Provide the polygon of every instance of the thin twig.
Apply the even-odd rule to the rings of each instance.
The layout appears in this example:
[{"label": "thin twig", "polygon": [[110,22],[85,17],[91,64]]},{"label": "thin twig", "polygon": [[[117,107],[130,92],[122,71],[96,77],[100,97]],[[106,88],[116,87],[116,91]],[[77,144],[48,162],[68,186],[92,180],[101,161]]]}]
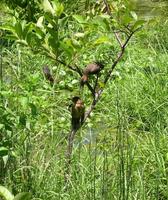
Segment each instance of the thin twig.
[{"label": "thin twig", "polygon": [[[94,109],[99,100],[104,89],[100,89],[95,95],[94,99],[93,99],[92,103],[89,108],[85,113],[84,121],[83,122],[78,129],[71,131],[70,130],[68,142],[68,146],[66,154],[66,162],[65,179],[66,184],[69,179],[70,175],[70,173],[71,159],[73,147],[73,144],[76,132],[80,129],[90,115],[91,113]],[[110,70],[108,72],[107,76],[105,77],[104,84],[106,84],[110,78],[113,71],[117,64],[121,59],[124,53],[126,47],[129,41],[133,35],[138,29],[134,31],[129,35],[129,36],[125,42],[122,47],[122,49],[119,53],[116,59],[113,63]]]},{"label": "thin twig", "polygon": [[[116,39],[118,42],[121,48],[122,48],[123,45],[119,35],[119,33],[113,31],[114,34]],[[104,3],[106,7],[107,14],[110,16],[112,16],[111,13],[111,11],[108,3],[107,0],[103,0]]]}]

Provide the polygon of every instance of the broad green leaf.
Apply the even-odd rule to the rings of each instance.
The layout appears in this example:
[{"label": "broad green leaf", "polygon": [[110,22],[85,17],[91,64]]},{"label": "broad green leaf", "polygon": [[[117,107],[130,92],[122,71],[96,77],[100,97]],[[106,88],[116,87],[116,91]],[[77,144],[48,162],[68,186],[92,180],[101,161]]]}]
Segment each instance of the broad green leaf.
[{"label": "broad green leaf", "polygon": [[48,0],[43,0],[43,3],[42,3],[44,11],[47,12],[52,13],[50,14],[54,15],[54,10],[51,4]]},{"label": "broad green leaf", "polygon": [[137,28],[142,26],[145,22],[145,20],[139,20],[137,21],[136,21],[133,27],[134,30],[137,29]]},{"label": "broad green leaf", "polygon": [[18,37],[22,39],[23,38],[22,31],[22,27],[21,22],[18,21],[15,25],[15,30],[18,36]]},{"label": "broad green leaf", "polygon": [[87,23],[85,18],[83,16],[79,15],[73,15],[73,18],[79,22],[79,23],[84,24],[82,23]]},{"label": "broad green leaf", "polygon": [[8,149],[5,147],[0,147],[0,156],[2,157],[8,155]]},{"label": "broad green leaf", "polygon": [[133,11],[130,12],[131,15],[134,19],[135,20],[139,19],[138,18],[137,14]]},{"label": "broad green leaf", "polygon": [[23,39],[25,39],[29,31],[33,31],[31,29],[32,24],[30,22],[29,24],[23,25],[22,36],[23,34]]},{"label": "broad green leaf", "polygon": [[9,159],[9,155],[6,155],[2,157],[4,164],[5,167]]},{"label": "broad green leaf", "polygon": [[73,54],[74,51],[73,50],[72,46],[71,46],[66,42],[60,42],[59,45],[60,43],[60,48],[66,53],[69,58],[71,58]]},{"label": "broad green leaf", "polygon": [[31,194],[28,192],[24,192],[17,194],[13,200],[31,200]]},{"label": "broad green leaf", "polygon": [[67,17],[64,17],[58,20],[60,26],[63,27],[67,24],[69,17],[70,16],[65,16]]},{"label": "broad green leaf", "polygon": [[105,18],[100,17],[102,16],[97,16],[92,20],[92,24],[97,26],[98,29],[104,29],[102,30],[109,31],[110,29],[110,25],[107,19]]},{"label": "broad green leaf", "polygon": [[72,39],[72,44],[75,49],[77,49],[81,48],[80,42],[74,39]]},{"label": "broad green leaf", "polygon": [[52,49],[56,54],[57,50],[58,52],[59,42],[56,42],[58,41],[54,38],[56,37],[52,37],[52,36],[48,38],[48,46],[49,44],[50,48],[52,48]]},{"label": "broad green leaf", "polygon": [[8,34],[3,37],[5,39],[13,40],[17,40],[18,38],[18,37],[14,35],[10,35]]},{"label": "broad green leaf", "polygon": [[0,27],[1,30],[5,30],[9,31],[13,33],[15,32],[15,28],[13,26],[7,25],[2,25],[4,26],[0,26]]},{"label": "broad green leaf", "polygon": [[126,25],[129,24],[131,21],[132,23],[132,18],[131,17],[127,15],[123,15],[121,19],[123,20],[121,21],[123,25],[124,24]]},{"label": "broad green leaf", "polygon": [[5,200],[14,200],[14,197],[8,189],[2,186],[0,186],[0,197],[3,197],[4,199]]},{"label": "broad green leaf", "polygon": [[74,36],[79,38],[83,38],[85,35],[85,33],[83,33],[77,32],[79,33],[75,33]]},{"label": "broad green leaf", "polygon": [[57,3],[55,9],[56,16],[60,17],[59,16],[63,13],[64,8],[63,4],[59,3]]},{"label": "broad green leaf", "polygon": [[94,43],[95,44],[103,44],[101,43],[105,44],[104,43],[112,45],[111,44],[111,43],[110,39],[106,36],[101,36],[103,37],[99,37]]},{"label": "broad green leaf", "polygon": [[31,46],[31,43],[33,35],[32,32],[29,32],[26,37],[26,40],[27,44]]},{"label": "broad green leaf", "polygon": [[44,28],[43,24],[44,18],[44,16],[41,16],[37,21],[36,26],[42,29]]}]

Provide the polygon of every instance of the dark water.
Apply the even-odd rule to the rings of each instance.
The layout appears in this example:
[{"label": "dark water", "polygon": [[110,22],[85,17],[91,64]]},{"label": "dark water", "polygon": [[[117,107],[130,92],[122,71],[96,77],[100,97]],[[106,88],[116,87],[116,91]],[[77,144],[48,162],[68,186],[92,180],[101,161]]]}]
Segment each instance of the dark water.
[{"label": "dark water", "polygon": [[133,4],[134,9],[137,14],[140,18],[150,19],[155,18],[161,18],[168,19],[168,0],[131,0]]}]

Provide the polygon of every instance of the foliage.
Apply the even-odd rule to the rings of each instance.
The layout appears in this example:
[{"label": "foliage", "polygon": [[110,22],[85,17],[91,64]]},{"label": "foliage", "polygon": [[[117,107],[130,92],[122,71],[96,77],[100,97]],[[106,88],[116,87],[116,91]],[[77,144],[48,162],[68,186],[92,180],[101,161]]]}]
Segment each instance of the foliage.
[{"label": "foliage", "polygon": [[[114,20],[103,14],[99,6],[95,7],[90,0],[87,13],[81,15],[84,6],[78,7],[80,1],[69,6],[67,11],[68,0],[66,1],[61,15],[52,15],[52,2],[48,8],[51,12],[42,9],[36,16],[38,20],[33,22],[23,21],[18,19],[13,21],[14,25],[3,26],[5,38],[15,38],[19,43],[8,43],[2,47],[2,57],[3,77],[0,94],[0,165],[1,169],[0,178],[1,185],[11,188],[12,193],[16,199],[25,199],[25,195],[31,195],[21,191],[30,191],[33,195],[32,199],[42,199],[46,200],[65,199],[143,199],[147,200],[156,199],[167,199],[167,164],[168,160],[167,143],[167,109],[167,68],[166,64],[167,60],[166,34],[167,26],[156,23],[157,31],[151,25],[135,36],[129,45],[123,59],[113,73],[112,77],[106,87],[99,103],[85,125],[76,136],[72,158],[70,186],[65,189],[64,179],[66,140],[68,131],[70,127],[70,114],[67,109],[70,97],[80,93],[78,85],[78,74],[74,74],[70,69],[59,63],[56,59],[77,65],[82,69],[85,64],[92,60],[103,59],[107,62],[106,70],[110,69],[111,63],[119,49],[114,37],[110,32],[125,26],[121,23],[116,23],[120,12],[123,16],[125,9],[117,11]],[[40,67],[47,64],[51,69],[56,82],[52,88],[44,78]],[[58,32],[48,24],[57,22],[59,29],[58,40],[51,42],[53,31]],[[133,26],[141,26],[142,21],[136,20],[137,16],[133,12],[129,14],[134,22]],[[87,107],[90,103],[90,94],[85,88],[83,95]],[[115,1],[116,9],[123,2]],[[28,41],[29,33],[32,42]],[[54,45],[58,42],[58,48]],[[101,77],[104,78],[104,71]],[[31,48],[32,52],[27,47]]]},{"label": "foliage", "polygon": [[24,193],[20,193],[18,194],[14,197],[5,187],[1,186],[0,187],[0,197],[4,198],[6,200],[30,200],[31,198],[31,194],[30,193],[26,193],[26,192]]}]

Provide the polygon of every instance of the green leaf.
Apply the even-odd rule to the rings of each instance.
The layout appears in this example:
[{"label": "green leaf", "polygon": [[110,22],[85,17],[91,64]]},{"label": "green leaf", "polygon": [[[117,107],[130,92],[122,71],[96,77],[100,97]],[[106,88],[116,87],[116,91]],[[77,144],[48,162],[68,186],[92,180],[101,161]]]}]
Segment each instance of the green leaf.
[{"label": "green leaf", "polygon": [[59,41],[58,43],[56,39],[54,38],[56,37],[49,37],[48,39],[48,43],[50,47],[51,47],[55,54],[56,53],[57,53],[59,45]]},{"label": "green leaf", "polygon": [[23,29],[22,32],[23,39],[25,39],[28,33],[31,29],[31,23],[24,25],[23,23],[22,28]]},{"label": "green leaf", "polygon": [[22,39],[23,38],[22,31],[22,26],[20,22],[17,22],[15,25],[15,29],[16,33],[18,36],[18,37]]},{"label": "green leaf", "polygon": [[75,37],[80,38],[84,38],[85,34],[85,33],[78,32],[74,34]]},{"label": "green leaf", "polygon": [[56,4],[55,12],[58,17],[63,13],[64,8],[63,4],[59,3]]},{"label": "green leaf", "polygon": [[95,44],[103,44],[101,43],[105,44],[104,43],[112,45],[110,44],[112,44],[110,40],[107,36],[101,36],[103,37],[99,37],[94,43]]},{"label": "green leaf", "polygon": [[13,33],[14,31],[15,33],[15,28],[13,26],[9,25],[2,25],[4,26],[0,26],[0,29],[3,30],[9,31]]},{"label": "green leaf", "polygon": [[130,13],[134,20],[137,20],[138,18],[137,14],[133,11],[130,12]]},{"label": "green leaf", "polygon": [[145,20],[139,20],[137,21],[136,21],[133,27],[134,30],[137,29],[137,28],[142,26],[145,22]]},{"label": "green leaf", "polygon": [[109,31],[110,29],[110,24],[107,19],[100,16],[96,16],[92,21],[92,24],[97,26],[97,28],[102,29],[106,31]]},{"label": "green leaf", "polygon": [[44,28],[43,24],[44,18],[44,16],[41,16],[37,21],[36,26],[40,28]]},{"label": "green leaf", "polygon": [[28,98],[26,97],[21,97],[20,96],[19,101],[24,108],[26,108],[28,104]]},{"label": "green leaf", "polygon": [[5,147],[0,147],[0,156],[2,157],[8,155],[8,149]]},{"label": "green leaf", "polygon": [[54,10],[51,4],[48,0],[43,0],[43,3],[42,3],[44,11],[47,12],[52,13],[50,14],[54,15]]},{"label": "green leaf", "polygon": [[8,189],[2,186],[0,186],[0,197],[2,197],[6,200],[14,200],[14,197]]},{"label": "green leaf", "polygon": [[64,39],[66,40],[62,42],[62,41],[59,42],[60,46],[61,49],[64,50],[64,51],[67,55],[70,59],[71,58],[74,52],[73,46],[72,43],[70,39]]},{"label": "green leaf", "polygon": [[62,27],[66,26],[67,22],[68,22],[69,16],[66,16],[58,20],[60,26]]},{"label": "green leaf", "polygon": [[24,192],[17,194],[13,200],[31,200],[31,194],[27,192]]},{"label": "green leaf", "polygon": [[9,159],[9,157],[10,156],[6,155],[2,157],[4,163],[4,167],[6,167],[6,165]]},{"label": "green leaf", "polygon": [[6,35],[2,38],[12,40],[17,40],[19,38],[14,35],[10,35],[8,34]]},{"label": "green leaf", "polygon": [[83,16],[79,15],[73,15],[73,18],[79,22],[79,23],[84,24],[82,23],[87,23],[85,18]]}]

